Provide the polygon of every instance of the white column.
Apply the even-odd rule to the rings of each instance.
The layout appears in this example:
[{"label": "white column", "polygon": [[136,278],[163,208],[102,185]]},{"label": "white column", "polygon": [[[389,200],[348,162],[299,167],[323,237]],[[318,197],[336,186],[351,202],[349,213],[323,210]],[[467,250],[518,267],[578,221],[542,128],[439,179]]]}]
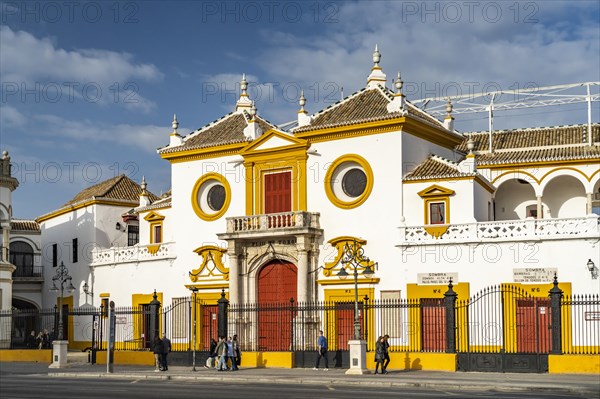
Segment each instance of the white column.
[{"label": "white column", "polygon": [[303,249],[298,249],[297,281],[297,303],[307,302],[309,296],[308,289],[307,278],[308,280],[308,251],[302,248]]},{"label": "white column", "polygon": [[537,196],[537,215],[536,219],[542,219],[542,196]]},{"label": "white column", "polygon": [[237,248],[234,241],[230,241],[228,246],[229,268],[229,299],[230,303],[235,304],[239,303],[239,266]]},{"label": "white column", "polygon": [[0,256],[0,260],[1,260],[7,263],[9,262],[9,255],[8,257],[10,241],[9,235],[10,231],[10,222],[9,222],[2,226],[2,253]]},{"label": "white column", "polygon": [[592,205],[592,201],[593,193],[589,192],[591,193],[586,193],[586,214],[588,215],[592,214],[592,209],[593,209]]}]

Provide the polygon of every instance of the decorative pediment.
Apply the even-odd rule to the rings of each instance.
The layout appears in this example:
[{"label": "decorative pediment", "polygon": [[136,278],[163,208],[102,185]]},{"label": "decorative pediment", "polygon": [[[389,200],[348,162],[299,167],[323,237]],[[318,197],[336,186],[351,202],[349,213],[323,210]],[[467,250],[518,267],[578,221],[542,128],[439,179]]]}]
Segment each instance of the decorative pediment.
[{"label": "decorative pediment", "polygon": [[297,138],[293,136],[277,130],[271,129],[266,132],[257,139],[253,141],[240,152],[241,156],[246,156],[256,152],[265,152],[277,149],[288,149],[300,147],[309,147],[307,140]]},{"label": "decorative pediment", "polygon": [[419,192],[418,193],[419,196],[423,198],[430,197],[449,196],[454,195],[454,191],[435,184]]},{"label": "decorative pediment", "polygon": [[[350,236],[340,236],[327,241],[336,251],[336,253],[331,261],[325,263],[323,267],[323,275],[326,277],[331,277],[334,271],[338,272],[344,265],[340,262],[344,255],[344,249],[346,245],[356,245],[358,250],[362,250],[362,248],[367,242],[366,240]],[[363,261],[359,265],[364,268],[374,266],[375,262],[369,260],[368,262]]]},{"label": "decorative pediment", "polygon": [[161,221],[165,219],[165,217],[164,216],[152,211],[147,215],[144,218],[144,220],[148,221],[148,222]]},{"label": "decorative pediment", "polygon": [[189,272],[189,277],[192,282],[205,281],[214,281],[216,280],[229,281],[229,270],[223,263],[223,255],[228,251],[226,249],[211,245],[199,247],[193,251],[203,258],[199,267]]}]

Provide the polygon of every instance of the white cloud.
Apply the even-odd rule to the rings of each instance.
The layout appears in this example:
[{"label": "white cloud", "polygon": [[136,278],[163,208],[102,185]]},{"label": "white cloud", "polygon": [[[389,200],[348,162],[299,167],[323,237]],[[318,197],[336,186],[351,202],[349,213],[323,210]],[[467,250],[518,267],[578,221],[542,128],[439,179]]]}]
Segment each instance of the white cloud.
[{"label": "white cloud", "polygon": [[[129,108],[148,112],[156,107],[155,103],[141,96],[138,91],[131,93],[131,87],[139,87],[139,81],[155,82],[162,79],[163,75],[154,64],[136,63],[132,54],[96,49],[86,49],[68,50],[58,47],[48,38],[37,38],[26,31],[13,31],[9,26],[0,26],[0,47],[2,51],[0,62],[3,85],[12,89],[22,91],[34,89],[41,91],[42,97],[60,90],[63,99],[71,97],[101,104],[117,103]],[[122,101],[128,94],[134,101]],[[96,96],[96,87],[100,88],[100,95]],[[117,94],[121,97],[119,101],[114,101]],[[91,88],[91,92],[84,92],[86,87]]]},{"label": "white cloud", "polygon": [[8,127],[21,126],[25,124],[26,120],[25,116],[14,107],[5,104],[5,105],[0,106],[0,127],[4,128]]}]

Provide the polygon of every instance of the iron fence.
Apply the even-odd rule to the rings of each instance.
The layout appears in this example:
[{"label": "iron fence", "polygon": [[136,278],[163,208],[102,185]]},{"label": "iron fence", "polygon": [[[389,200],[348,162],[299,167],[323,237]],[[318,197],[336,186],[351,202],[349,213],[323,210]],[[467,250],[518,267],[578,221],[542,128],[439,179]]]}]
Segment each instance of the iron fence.
[{"label": "iron fence", "polygon": [[[367,342],[367,351],[374,351],[377,337],[388,334],[392,352],[451,352],[600,354],[600,297],[596,295],[564,296],[554,305],[546,298],[532,297],[529,293],[511,285],[503,285],[488,288],[467,299],[459,299],[449,307],[445,299],[406,299],[372,300],[365,297],[359,304],[358,318],[361,328],[361,338]],[[209,350],[211,338],[218,338],[220,318],[226,317],[227,336],[237,335],[242,351],[316,351],[318,332],[323,329],[331,351],[349,350],[348,341],[354,337],[354,302],[317,302],[297,303],[293,301],[264,304],[231,304],[223,315],[217,304],[186,297],[176,299],[168,306],[143,305],[132,307],[119,307],[115,309],[115,350],[150,350],[154,333],[165,334],[170,338],[173,351]],[[0,311],[0,345],[5,348],[26,348],[49,347],[57,330],[59,313],[57,307],[50,309],[13,310]],[[108,316],[105,308],[82,307],[65,309],[63,322],[68,339],[101,350],[105,350],[108,331]],[[559,330],[552,323],[556,319],[553,306],[558,306]],[[455,347],[449,346],[449,331],[455,334]],[[46,340],[37,341],[38,333],[47,334]],[[448,318],[448,309],[452,312],[455,318]],[[36,339],[29,338],[33,330]]]}]

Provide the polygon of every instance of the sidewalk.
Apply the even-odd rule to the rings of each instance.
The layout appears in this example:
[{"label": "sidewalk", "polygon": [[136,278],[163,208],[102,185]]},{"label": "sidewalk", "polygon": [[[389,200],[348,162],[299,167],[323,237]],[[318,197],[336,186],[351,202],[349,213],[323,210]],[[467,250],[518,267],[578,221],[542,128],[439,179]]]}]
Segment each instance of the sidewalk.
[{"label": "sidewalk", "polygon": [[285,369],[265,368],[241,369],[235,372],[219,372],[199,366],[194,373],[190,367],[172,366],[165,372],[155,372],[153,367],[128,366],[114,365],[114,373],[106,374],[106,365],[70,364],[68,368],[49,370],[48,375],[53,377],[86,378],[102,378],[171,380],[224,381],[232,382],[276,384],[367,385],[406,387],[421,387],[442,389],[465,390],[474,389],[483,390],[549,392],[558,393],[578,393],[590,398],[600,398],[600,376],[575,374],[536,374],[455,372],[411,371],[391,371],[386,375],[346,375],[344,369],[317,370],[305,369]]}]

